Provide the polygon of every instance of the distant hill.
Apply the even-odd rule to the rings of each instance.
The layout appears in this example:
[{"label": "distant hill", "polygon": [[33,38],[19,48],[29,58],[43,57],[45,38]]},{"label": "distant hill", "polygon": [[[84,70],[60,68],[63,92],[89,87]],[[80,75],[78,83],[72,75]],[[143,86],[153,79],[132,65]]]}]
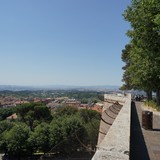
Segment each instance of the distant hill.
[{"label": "distant hill", "polygon": [[89,86],[80,86],[64,85],[54,85],[38,86],[26,86],[10,85],[0,85],[0,91],[8,90],[11,91],[16,91],[31,90],[60,90],[58,89],[63,90],[75,90],[73,89],[80,90],[95,90],[99,91],[114,90],[119,90],[119,88],[120,86],[105,85]]},{"label": "distant hill", "polygon": [[34,88],[29,86],[24,86],[10,85],[0,85],[0,91],[8,90],[11,91],[16,91],[29,90],[34,90]]}]

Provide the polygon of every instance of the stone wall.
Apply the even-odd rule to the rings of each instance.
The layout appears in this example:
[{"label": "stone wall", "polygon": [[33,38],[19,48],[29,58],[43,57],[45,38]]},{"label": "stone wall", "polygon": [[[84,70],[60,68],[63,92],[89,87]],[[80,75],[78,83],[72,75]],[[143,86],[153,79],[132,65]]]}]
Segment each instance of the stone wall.
[{"label": "stone wall", "polygon": [[93,160],[105,160],[103,159],[112,160],[129,160],[129,156],[130,140],[130,125],[131,107],[131,95],[129,94],[125,95],[127,96],[111,95],[104,95],[105,99],[105,100],[110,101],[117,102],[117,101],[124,105],[123,106],[113,123],[106,135],[102,141],[97,147],[97,150],[95,154],[92,159]]}]

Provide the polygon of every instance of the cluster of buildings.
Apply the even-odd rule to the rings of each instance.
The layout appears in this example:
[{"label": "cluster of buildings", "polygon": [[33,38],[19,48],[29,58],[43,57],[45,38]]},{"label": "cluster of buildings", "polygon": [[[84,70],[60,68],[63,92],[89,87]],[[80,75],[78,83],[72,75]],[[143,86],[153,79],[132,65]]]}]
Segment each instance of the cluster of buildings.
[{"label": "cluster of buildings", "polygon": [[79,109],[88,109],[95,110],[101,113],[102,111],[103,104],[101,103],[96,103],[84,104],[79,101],[75,99],[69,99],[66,97],[60,97],[62,98],[57,98],[53,101],[47,104],[48,107],[52,109],[59,108],[57,107],[64,106],[77,107]]},{"label": "cluster of buildings", "polygon": [[3,108],[11,107],[21,104],[28,103],[30,102],[25,99],[19,98],[18,98],[10,96],[1,96],[0,99],[0,107]]},{"label": "cluster of buildings", "polygon": [[[100,113],[102,112],[103,103],[96,103],[84,104],[79,101],[75,99],[70,99],[67,97],[61,97],[53,99],[54,98],[18,98],[10,96],[2,97],[1,95],[0,100],[0,108],[8,108],[23,104],[34,102],[41,102],[45,103],[47,107],[48,107],[52,110],[53,110],[59,107],[66,106],[77,107],[79,109],[89,109],[94,110]],[[17,118],[16,115],[12,115],[7,118],[9,119],[15,119]]]},{"label": "cluster of buildings", "polygon": [[7,108],[12,107],[23,104],[34,102],[36,103],[37,102],[42,102],[46,104],[47,104],[52,101],[54,100],[51,98],[19,98],[11,96],[1,96],[0,99],[0,108]]}]

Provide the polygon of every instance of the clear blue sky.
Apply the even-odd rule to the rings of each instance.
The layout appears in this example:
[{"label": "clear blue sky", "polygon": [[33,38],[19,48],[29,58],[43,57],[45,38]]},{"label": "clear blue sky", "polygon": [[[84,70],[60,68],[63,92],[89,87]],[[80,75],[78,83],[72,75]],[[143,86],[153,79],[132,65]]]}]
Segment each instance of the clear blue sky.
[{"label": "clear blue sky", "polygon": [[122,14],[126,7],[130,4],[130,0],[0,0],[0,85],[53,85],[57,84],[72,85],[122,85],[121,81],[123,72],[121,68],[124,65],[121,60],[121,51],[128,42],[129,40],[125,34],[129,27],[129,23],[124,21]]}]

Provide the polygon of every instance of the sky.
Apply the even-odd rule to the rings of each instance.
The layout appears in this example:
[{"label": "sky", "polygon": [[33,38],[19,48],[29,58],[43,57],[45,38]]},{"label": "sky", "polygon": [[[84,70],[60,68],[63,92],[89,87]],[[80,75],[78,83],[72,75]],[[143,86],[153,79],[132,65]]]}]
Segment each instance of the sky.
[{"label": "sky", "polygon": [[130,28],[129,23],[124,20],[122,14],[126,8],[130,4],[130,0],[0,0],[0,85],[72,85],[80,85],[84,86],[95,85],[121,85],[123,72],[122,67],[124,64],[121,59],[121,51],[129,41],[128,37],[126,35],[127,30]]}]

